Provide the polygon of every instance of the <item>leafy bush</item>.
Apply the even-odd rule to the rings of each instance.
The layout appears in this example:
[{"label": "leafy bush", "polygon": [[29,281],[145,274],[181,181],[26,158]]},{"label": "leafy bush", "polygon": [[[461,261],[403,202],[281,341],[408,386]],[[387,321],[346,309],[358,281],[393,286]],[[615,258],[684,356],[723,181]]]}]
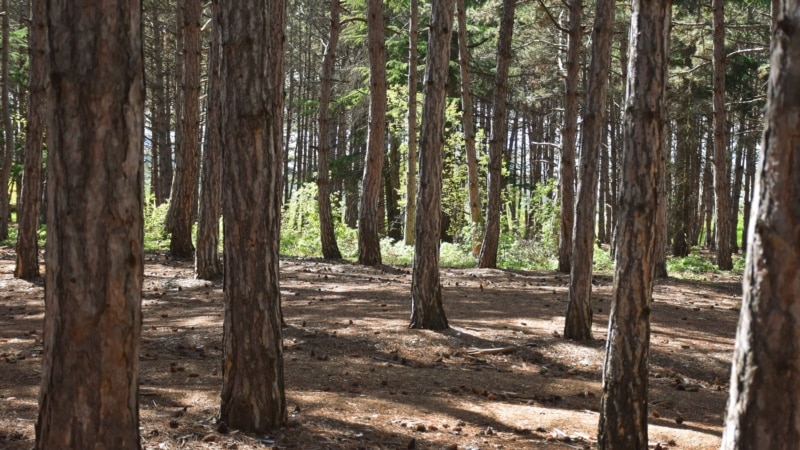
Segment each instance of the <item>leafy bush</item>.
[{"label": "leafy bush", "polygon": [[168,201],[156,207],[154,198],[150,196],[145,203],[144,218],[144,247],[145,251],[161,251],[169,249],[170,237],[166,230],[166,219],[169,206]]}]

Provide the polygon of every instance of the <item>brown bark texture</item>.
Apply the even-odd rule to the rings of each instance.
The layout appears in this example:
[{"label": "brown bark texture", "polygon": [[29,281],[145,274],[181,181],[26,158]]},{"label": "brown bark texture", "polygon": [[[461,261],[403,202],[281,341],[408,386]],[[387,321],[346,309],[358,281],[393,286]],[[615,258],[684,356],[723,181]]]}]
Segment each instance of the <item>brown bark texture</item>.
[{"label": "brown bark texture", "polygon": [[287,420],[284,382],[279,279],[279,254],[280,212],[282,192],[282,133],[284,58],[286,12],[283,0],[273,0],[266,6],[258,0],[220,0],[222,35],[222,68],[223,96],[222,100],[223,176],[228,181],[223,189],[224,251],[225,268],[224,279],[223,383],[219,418],[231,428],[260,433],[280,428]]},{"label": "brown bark texture", "polygon": [[46,248],[44,351],[36,437],[37,449],[140,449],[138,402],[139,341],[141,332],[141,293],[143,281],[143,162],[144,92],[140,3],[90,0],[51,0],[47,2],[48,50],[48,164],[48,237]]},{"label": "brown bark texture", "polygon": [[379,204],[381,196],[381,183],[385,146],[387,94],[386,61],[386,52],[384,32],[383,4],[381,0],[367,0],[368,46],[370,73],[369,82],[370,104],[367,152],[365,158],[359,209],[358,262],[364,265],[376,266],[382,264],[379,231],[380,225]]},{"label": "brown bark texture", "polygon": [[417,107],[418,51],[417,47],[418,37],[418,19],[419,15],[418,0],[410,0],[409,43],[408,102],[407,129],[408,133],[408,158],[407,171],[404,240],[406,245],[414,245],[414,221],[416,213],[417,155]]},{"label": "brown bark texture", "polygon": [[582,133],[580,167],[571,252],[572,258],[568,307],[565,322],[564,337],[568,339],[581,340],[591,340],[592,315],[591,302],[591,289],[596,205],[597,201],[598,165],[600,149],[603,144],[608,86],[608,75],[610,64],[610,49],[614,26],[615,0],[598,0],[592,37],[592,57],[588,71],[586,102]]},{"label": "brown bark texture", "polygon": [[43,148],[46,93],[46,86],[45,82],[47,74],[45,54],[47,45],[46,12],[45,0],[32,0],[30,8],[31,12],[31,27],[29,37],[29,99],[26,123],[25,159],[18,219],[18,236],[16,248],[16,256],[15,277],[26,279],[39,277],[38,231],[42,192],[42,154]]},{"label": "brown bark texture", "polygon": [[504,0],[497,47],[497,57],[492,109],[491,136],[489,141],[488,190],[486,224],[477,267],[486,268],[495,268],[497,264],[497,256],[499,244],[500,226],[502,161],[503,151],[507,141],[507,111],[508,77],[512,53],[511,47],[516,4],[516,0]]},{"label": "brown bark texture", "polygon": [[714,185],[716,217],[715,225],[716,261],[721,270],[732,270],[732,263],[730,241],[731,227],[729,214],[730,206],[730,182],[728,171],[726,116],[724,101],[725,87],[725,74],[726,60],[724,18],[724,0],[712,0],[713,44],[713,118],[714,136],[713,143],[714,165]]},{"label": "brown bark texture", "polygon": [[650,333],[650,318],[656,251],[658,236],[653,231],[657,223],[657,208],[661,192],[659,171],[663,152],[666,115],[666,91],[668,60],[668,47],[671,1],[653,2],[646,0],[634,0],[632,4],[632,18],[630,32],[630,66],[632,70],[628,75],[621,169],[621,185],[614,283],[602,384],[602,392],[598,439],[598,449],[640,449],[648,447],[647,420],[648,357]]},{"label": "brown bark texture", "polygon": [[758,162],[750,228],[750,237],[744,283],[744,294],[733,360],[730,394],[722,444],[722,449],[795,449],[800,441],[800,423],[797,413],[800,408],[800,248],[800,141],[800,11],[800,2],[793,0],[780,1],[772,47],[771,68],[768,87],[765,130],[762,143],[763,155]]},{"label": "brown bark texture", "polygon": [[450,45],[453,21],[454,0],[433,0],[428,40],[427,59],[424,81],[424,98],[422,112],[422,127],[420,135],[420,180],[417,200],[415,249],[412,273],[411,303],[412,307],[410,327],[435,330],[447,329],[448,325],[442,303],[439,263],[441,224],[442,160],[444,148],[444,124]]},{"label": "brown bark texture", "polygon": [[199,108],[201,61],[201,32],[202,8],[200,0],[184,0],[183,5],[183,19],[184,41],[183,88],[181,94],[182,114],[179,118],[180,152],[181,157],[176,160],[176,180],[170,205],[171,227],[170,254],[177,258],[190,258],[194,256],[194,247],[192,241],[192,228],[197,201],[200,164],[199,131]]},{"label": "brown bark texture", "polygon": [[322,253],[325,259],[341,259],[341,254],[335,237],[330,197],[331,189],[328,161],[331,147],[331,141],[329,107],[332,90],[336,51],[341,28],[340,17],[340,10],[341,6],[339,0],[330,0],[330,34],[323,58],[320,80],[320,94],[318,120],[318,132],[319,136],[318,151],[317,181],[318,191],[318,204]]},{"label": "brown bark texture", "polygon": [[560,188],[561,210],[559,236],[559,253],[558,270],[563,273],[570,273],[572,242],[572,236],[575,218],[575,147],[577,131],[578,113],[578,93],[580,74],[580,57],[582,34],[582,26],[581,22],[583,5],[582,0],[571,0],[568,4],[569,13],[568,26],[568,41],[565,86],[565,107],[562,134],[562,147],[560,171]]},{"label": "brown bark texture", "polygon": [[[195,271],[198,278],[210,280],[220,277],[224,272],[219,254],[219,221],[221,214],[222,165],[221,116],[221,95],[220,60],[221,34],[218,19],[212,25],[208,67],[208,95],[206,116],[205,145],[202,164],[201,183],[195,261]],[[219,2],[214,0],[211,5],[213,18],[219,16]]]}]

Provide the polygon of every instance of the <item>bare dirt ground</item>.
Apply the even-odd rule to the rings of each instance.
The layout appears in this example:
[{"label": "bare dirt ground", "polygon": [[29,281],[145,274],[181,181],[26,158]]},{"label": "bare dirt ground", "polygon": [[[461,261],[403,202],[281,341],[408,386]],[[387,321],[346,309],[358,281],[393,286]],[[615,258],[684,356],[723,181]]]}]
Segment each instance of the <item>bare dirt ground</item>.
[{"label": "bare dirt ground", "polygon": [[[366,268],[353,264],[291,259],[282,261],[285,363],[289,425],[266,437],[230,431],[221,434],[215,421],[221,386],[222,283],[194,280],[189,262],[174,262],[159,254],[148,254],[145,269],[140,389],[141,433],[144,449],[251,449],[271,447],[285,449],[528,449],[591,448],[596,441],[603,358],[612,282],[608,275],[594,276],[594,341],[585,345],[560,338],[567,301],[568,277],[557,273],[469,269],[442,269],[443,295],[451,329],[444,332],[408,330],[411,269],[403,267]],[[670,279],[656,284],[652,314],[649,420],[650,448],[706,449],[719,448],[735,329],[740,305],[740,281],[732,277],[714,277],[707,282]],[[0,449],[30,449],[33,445],[42,354],[43,283],[13,279],[13,249],[0,247]]]}]

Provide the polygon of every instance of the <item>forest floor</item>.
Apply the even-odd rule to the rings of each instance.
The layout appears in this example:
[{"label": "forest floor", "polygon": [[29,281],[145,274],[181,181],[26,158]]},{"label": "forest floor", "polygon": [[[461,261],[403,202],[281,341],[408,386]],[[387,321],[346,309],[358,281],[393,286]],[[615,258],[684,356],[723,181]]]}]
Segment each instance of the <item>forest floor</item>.
[{"label": "forest floor", "polygon": [[[281,284],[284,318],[285,372],[289,420],[286,427],[266,437],[230,431],[222,434],[215,423],[221,390],[222,306],[221,282],[194,280],[191,262],[174,262],[160,254],[147,254],[145,269],[140,397],[141,435],[144,449],[251,449],[271,447],[285,449],[528,449],[591,448],[596,441],[604,347],[612,286],[609,274],[594,276],[594,341],[584,344],[562,339],[569,278],[559,273],[442,268],[444,302],[451,328],[443,332],[409,330],[411,268],[401,267],[368,268],[348,263],[330,263],[317,260],[282,259]],[[718,449],[727,398],[730,362],[740,305],[741,285],[737,277],[709,275],[705,282],[673,278],[656,283],[652,313],[649,391],[649,448]],[[14,250],[0,246],[0,448],[16,450],[33,447],[42,354],[43,283],[13,279]]]}]

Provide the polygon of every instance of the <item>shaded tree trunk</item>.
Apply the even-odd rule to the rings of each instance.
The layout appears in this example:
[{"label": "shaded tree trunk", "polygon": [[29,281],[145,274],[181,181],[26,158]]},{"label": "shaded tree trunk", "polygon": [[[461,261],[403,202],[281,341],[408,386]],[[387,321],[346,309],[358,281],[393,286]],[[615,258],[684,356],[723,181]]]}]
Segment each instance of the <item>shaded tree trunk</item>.
[{"label": "shaded tree trunk", "polygon": [[418,37],[418,0],[410,0],[409,49],[408,96],[408,113],[407,117],[408,139],[408,158],[407,169],[404,241],[406,245],[414,245],[415,227],[414,220],[416,216],[417,154],[417,105],[418,51],[417,47]]},{"label": "shaded tree trunk", "polygon": [[389,139],[389,146],[388,163],[384,165],[384,180],[385,200],[386,232],[387,236],[396,242],[401,240],[403,237],[400,220],[399,201],[398,194],[400,179],[399,175],[400,157],[399,149],[401,144],[400,137],[394,134],[390,134]]},{"label": "shaded tree trunk", "polygon": [[442,162],[444,146],[444,121],[449,62],[450,42],[452,32],[454,5],[454,0],[434,0],[432,4],[431,19],[428,38],[427,59],[424,83],[424,97],[422,113],[422,128],[420,136],[420,181],[417,202],[415,237],[415,249],[412,273],[411,304],[411,328],[438,330],[449,328],[442,303],[439,263],[441,224]]},{"label": "shaded tree trunk", "polygon": [[491,133],[489,144],[489,162],[488,169],[489,173],[486,224],[478,262],[478,266],[482,268],[493,268],[497,266],[497,256],[499,244],[500,228],[501,190],[503,150],[507,141],[507,110],[508,76],[512,53],[511,48],[515,12],[517,0],[503,0],[503,9],[498,40],[496,70],[494,81],[494,86],[492,110]]},{"label": "shaded tree trunk", "polygon": [[796,280],[800,269],[800,243],[797,232],[800,227],[800,186],[797,175],[800,170],[800,152],[796,144],[800,138],[800,104],[798,93],[800,82],[800,5],[797,0],[780,0],[777,29],[773,35],[771,66],[767,95],[766,126],[762,142],[763,156],[758,163],[751,229],[744,283],[744,293],[733,361],[729,402],[722,443],[722,449],[794,449],[800,441],[800,422],[796,418],[800,407],[800,349],[797,344],[800,340],[800,283]]},{"label": "shaded tree trunk", "polygon": [[195,257],[195,270],[198,278],[209,280],[221,277],[223,270],[219,255],[219,219],[221,215],[222,165],[222,145],[220,124],[221,118],[221,97],[220,58],[221,34],[219,25],[219,0],[213,0],[211,5],[212,11],[212,32],[209,55],[209,80],[205,135],[205,149],[203,157],[197,236],[197,249]]},{"label": "shaded tree trunk", "polygon": [[[734,159],[733,182],[730,207],[730,225],[731,229],[730,238],[730,247],[732,253],[738,253],[739,249],[737,232],[740,200],[742,188],[742,181],[744,173],[744,155],[746,152],[746,148],[749,144],[749,136],[741,136],[737,141],[735,158]],[[741,114],[739,122],[739,129],[744,131],[745,123],[744,114]]]},{"label": "shaded tree trunk", "polygon": [[565,323],[564,337],[568,339],[581,340],[592,340],[591,286],[598,175],[598,158],[604,135],[608,82],[608,75],[610,67],[610,50],[614,24],[615,4],[614,0],[598,0],[592,37],[592,54],[587,83],[586,110],[584,114],[581,145],[580,172],[572,242],[572,260],[570,278],[569,300]]},{"label": "shaded tree trunk", "polygon": [[602,392],[598,439],[598,449],[639,449],[648,447],[647,420],[648,357],[650,333],[650,307],[652,299],[656,247],[659,236],[651,231],[657,226],[657,209],[661,193],[659,172],[663,153],[666,112],[666,93],[671,1],[653,2],[646,0],[633,0],[629,39],[631,71],[628,75],[623,138],[622,173],[613,295],[602,382]]},{"label": "shaded tree trunk", "polygon": [[715,228],[716,246],[716,262],[721,270],[731,270],[732,264],[730,242],[730,182],[727,167],[727,144],[724,102],[726,55],[724,44],[724,9],[723,0],[712,0],[713,44],[713,103],[714,111],[713,115],[714,137],[713,141],[714,157],[714,188],[716,203],[716,224]]},{"label": "shaded tree trunk", "polygon": [[331,139],[330,127],[329,106],[332,89],[336,50],[341,29],[340,16],[340,10],[341,6],[339,0],[330,0],[330,30],[328,43],[323,57],[320,81],[320,94],[318,120],[319,135],[317,180],[318,192],[318,204],[322,253],[325,259],[342,259],[336,239],[331,208],[330,195],[331,190],[328,163]]},{"label": "shaded tree trunk", "polygon": [[10,205],[9,188],[10,175],[14,160],[14,140],[9,99],[9,89],[11,82],[9,71],[10,31],[9,19],[10,13],[8,0],[2,0],[2,26],[3,46],[0,55],[0,78],[2,78],[2,86],[0,86],[0,104],[3,126],[3,138],[2,161],[0,168],[0,241],[8,238],[9,234]]},{"label": "shaded tree trunk", "polygon": [[141,332],[141,293],[143,282],[143,213],[144,172],[143,165],[144,93],[141,24],[141,5],[138,1],[48,0],[47,9],[49,82],[47,111],[48,171],[48,236],[46,248],[44,351],[36,437],[36,449],[140,449],[138,398],[139,341]]},{"label": "shaded tree trunk", "polygon": [[14,275],[19,278],[28,279],[39,277],[38,231],[42,193],[42,159],[45,105],[47,96],[46,89],[47,65],[46,56],[47,40],[46,5],[44,0],[32,0],[30,8],[31,14],[31,26],[29,36],[30,58],[28,87],[30,94],[26,122],[25,161],[23,183],[18,216],[18,237],[16,249],[16,263]]},{"label": "shaded tree trunk", "polygon": [[225,259],[224,288],[223,381],[219,419],[232,428],[249,432],[262,433],[279,428],[287,421],[282,342],[279,277],[279,246],[282,185],[281,169],[283,120],[284,59],[286,13],[284,0],[272,0],[267,5],[257,0],[221,0],[220,4],[222,33],[222,61],[221,76],[224,87],[222,101],[223,175],[227,182],[223,191],[223,207]]},{"label": "shaded tree trunk", "polygon": [[386,63],[386,52],[384,35],[383,2],[379,0],[368,0],[368,43],[370,67],[369,89],[370,93],[370,108],[367,152],[365,157],[361,196],[359,208],[358,263],[373,266],[381,264],[381,255],[379,231],[381,223],[378,212],[381,193],[381,179],[385,147],[387,94]]}]

